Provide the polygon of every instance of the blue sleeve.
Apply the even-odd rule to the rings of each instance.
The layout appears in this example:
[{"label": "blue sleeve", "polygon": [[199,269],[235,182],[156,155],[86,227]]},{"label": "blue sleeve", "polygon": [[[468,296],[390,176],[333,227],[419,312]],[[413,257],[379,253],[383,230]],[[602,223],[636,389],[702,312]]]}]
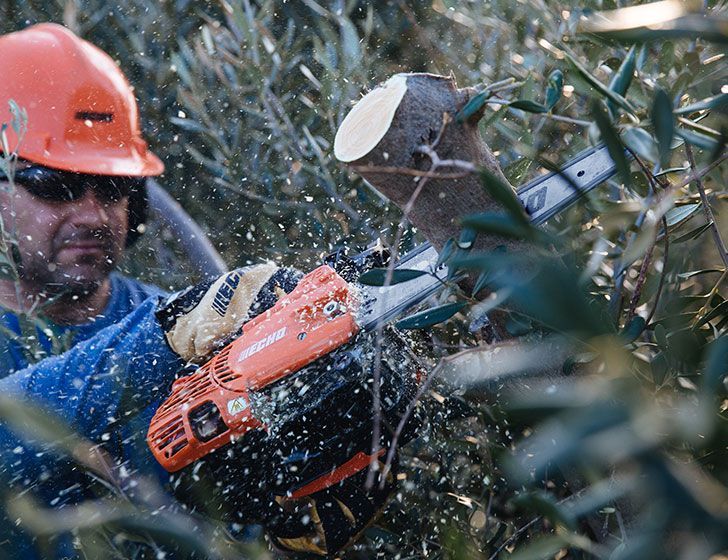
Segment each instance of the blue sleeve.
[{"label": "blue sleeve", "polygon": [[[179,357],[169,349],[162,331],[155,317],[157,298],[150,298],[120,322],[101,331],[95,336],[77,345],[62,355],[48,359],[0,380],[0,390],[3,394],[39,405],[58,416],[80,435],[97,442],[107,439],[110,429],[125,413],[127,409],[141,409],[165,397],[176,372],[183,366]],[[36,462],[42,460],[43,455],[23,448],[25,444],[0,423],[0,454],[5,472],[0,477],[33,476],[40,466]],[[10,466],[22,467],[23,475]]]}]

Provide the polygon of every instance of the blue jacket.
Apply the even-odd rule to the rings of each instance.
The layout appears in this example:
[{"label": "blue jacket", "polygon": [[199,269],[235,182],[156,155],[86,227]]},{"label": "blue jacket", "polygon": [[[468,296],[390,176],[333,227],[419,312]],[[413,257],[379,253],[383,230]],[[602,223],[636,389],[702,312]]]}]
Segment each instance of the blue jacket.
[{"label": "blue jacket", "polygon": [[[49,325],[55,337],[70,339],[70,345],[76,344],[92,337],[105,328],[120,321],[139,306],[146,298],[167,294],[157,287],[137,281],[117,273],[112,273],[110,277],[111,289],[109,301],[101,314],[90,322],[81,325],[65,326],[53,324]],[[0,308],[0,378],[30,366],[28,359],[19,343],[11,339],[10,333],[22,336],[19,320],[15,314],[8,312],[3,313]],[[38,328],[33,334],[37,337],[41,349],[48,355],[53,355],[51,339]]]},{"label": "blue jacket", "polygon": [[[127,472],[164,478],[164,473],[153,458],[145,443],[146,429],[153,413],[168,393],[172,380],[183,364],[178,356],[170,350],[155,316],[159,296],[142,299],[148,293],[162,292],[114,274],[111,300],[104,315],[95,322],[74,329],[77,344],[62,356],[49,358],[36,365],[0,378],[0,394],[27,401],[30,406],[40,405],[58,416],[76,432],[101,445],[122,463]],[[5,421],[0,426],[0,481],[5,489],[9,483],[16,487],[31,486],[42,502],[56,507],[88,497],[78,469],[59,463],[53,452],[14,432],[18,428]],[[13,532],[12,523],[0,528],[0,551],[24,558],[33,556],[31,541]],[[5,361],[11,358],[20,366],[22,355],[10,346],[4,356]],[[134,311],[125,316],[124,310],[135,307]],[[13,320],[6,315],[4,321]]]},{"label": "blue jacket", "polygon": [[[164,484],[168,477],[153,457],[146,444],[146,433],[153,413],[168,395],[172,381],[185,364],[168,346],[162,329],[156,317],[159,298],[154,296],[140,303],[133,312],[114,324],[118,317],[112,309],[94,325],[112,324],[95,333],[76,331],[76,339],[86,338],[61,356],[53,357],[0,379],[0,395],[8,395],[55,413],[78,434],[99,444],[120,463],[124,471],[139,476],[153,477]],[[14,427],[0,417],[0,497],[7,486],[32,488],[42,501],[56,508],[88,497],[87,486],[74,467],[63,469],[53,452],[13,432]],[[249,314],[251,318],[271,307],[278,300],[278,287],[289,293],[296,285],[302,274],[291,269],[279,269],[259,292]],[[19,534],[12,521],[4,523],[0,514],[0,557],[35,558],[37,552],[28,536]],[[74,557],[69,539],[59,539],[52,554],[57,557]],[[122,284],[135,294],[134,285],[125,280]],[[124,489],[128,495],[136,491],[132,486]],[[134,301],[128,294],[122,301]]]}]

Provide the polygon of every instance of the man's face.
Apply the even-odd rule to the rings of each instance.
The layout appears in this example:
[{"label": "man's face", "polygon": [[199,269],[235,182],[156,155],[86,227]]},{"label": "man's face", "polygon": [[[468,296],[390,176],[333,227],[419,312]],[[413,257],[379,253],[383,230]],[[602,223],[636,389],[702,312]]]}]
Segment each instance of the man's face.
[{"label": "man's face", "polygon": [[14,226],[20,255],[19,271],[21,280],[27,287],[50,294],[68,293],[81,294],[94,290],[105,280],[121,258],[125,246],[128,224],[128,196],[116,201],[102,201],[90,187],[78,200],[61,202],[51,201],[36,197],[18,183],[13,193],[7,192],[7,183],[0,180],[0,211],[7,231],[12,234]]}]

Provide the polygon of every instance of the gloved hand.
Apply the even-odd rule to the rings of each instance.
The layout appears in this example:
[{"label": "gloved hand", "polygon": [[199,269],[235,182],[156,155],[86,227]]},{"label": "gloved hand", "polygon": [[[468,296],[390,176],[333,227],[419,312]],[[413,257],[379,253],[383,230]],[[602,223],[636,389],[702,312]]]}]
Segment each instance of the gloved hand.
[{"label": "gloved hand", "polygon": [[[274,546],[282,552],[299,553],[310,553],[331,558],[355,541],[383,512],[390,496],[395,489],[394,467],[387,475],[384,486],[380,489],[380,480],[375,477],[373,487],[367,491],[365,487],[368,469],[362,470],[331,487],[297,500],[283,496],[277,498],[280,511],[274,522],[265,524],[267,532]],[[383,471],[385,465],[379,461],[379,473]]]},{"label": "gloved hand", "polygon": [[221,276],[216,280],[205,282],[172,295],[160,308],[156,314],[170,347],[187,362],[200,362],[207,358],[213,351],[227,343],[241,328],[243,324],[274,304],[280,296],[292,291],[301,275],[295,271],[278,267],[273,264],[258,264],[234,270]]}]

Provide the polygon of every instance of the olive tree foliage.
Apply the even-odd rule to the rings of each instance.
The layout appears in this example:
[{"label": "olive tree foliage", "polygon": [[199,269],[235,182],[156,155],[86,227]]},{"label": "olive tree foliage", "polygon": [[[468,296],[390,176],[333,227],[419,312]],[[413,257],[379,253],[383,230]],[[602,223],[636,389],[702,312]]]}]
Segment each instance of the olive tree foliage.
[{"label": "olive tree foliage", "polygon": [[[453,269],[468,270],[478,278],[473,294],[451,285],[421,314],[400,325],[420,331],[413,339],[433,365],[420,406],[429,413],[420,438],[402,450],[400,489],[385,513],[345,557],[458,558],[649,558],[704,558],[728,548],[725,376],[728,372],[725,191],[726,85],[726,12],[722,3],[664,3],[650,11],[606,13],[623,5],[610,2],[494,2],[318,1],[127,2],[123,5],[95,0],[58,1],[54,3],[28,1],[0,9],[2,31],[45,19],[62,21],[115,56],[135,85],[151,144],[168,164],[163,183],[203,225],[231,264],[266,258],[308,269],[334,247],[365,245],[381,234],[391,242],[400,214],[332,158],[333,135],[352,102],[378,82],[401,70],[454,74],[460,86],[471,85],[482,91],[468,110],[486,109],[480,128],[514,186],[557,167],[571,156],[597,142],[607,144],[619,174],[539,231],[509,212],[509,192],[484,173],[482,185],[503,202],[503,214],[466,216],[464,235],[501,235],[529,239],[539,249],[535,275],[517,274],[520,254],[470,254],[453,241],[446,257]],[[147,241],[135,258],[168,276],[177,260],[164,231]],[[494,342],[480,318],[491,307],[509,313],[509,330],[519,341]],[[167,544],[192,521],[182,519],[142,538]],[[189,550],[202,550],[217,530],[206,527],[184,542]],[[96,528],[118,527],[118,519],[101,516]],[[184,283],[185,269],[177,269],[173,282]],[[150,249],[163,259],[153,267]],[[216,545],[209,554],[229,554]],[[549,376],[538,367],[550,363]]]}]

